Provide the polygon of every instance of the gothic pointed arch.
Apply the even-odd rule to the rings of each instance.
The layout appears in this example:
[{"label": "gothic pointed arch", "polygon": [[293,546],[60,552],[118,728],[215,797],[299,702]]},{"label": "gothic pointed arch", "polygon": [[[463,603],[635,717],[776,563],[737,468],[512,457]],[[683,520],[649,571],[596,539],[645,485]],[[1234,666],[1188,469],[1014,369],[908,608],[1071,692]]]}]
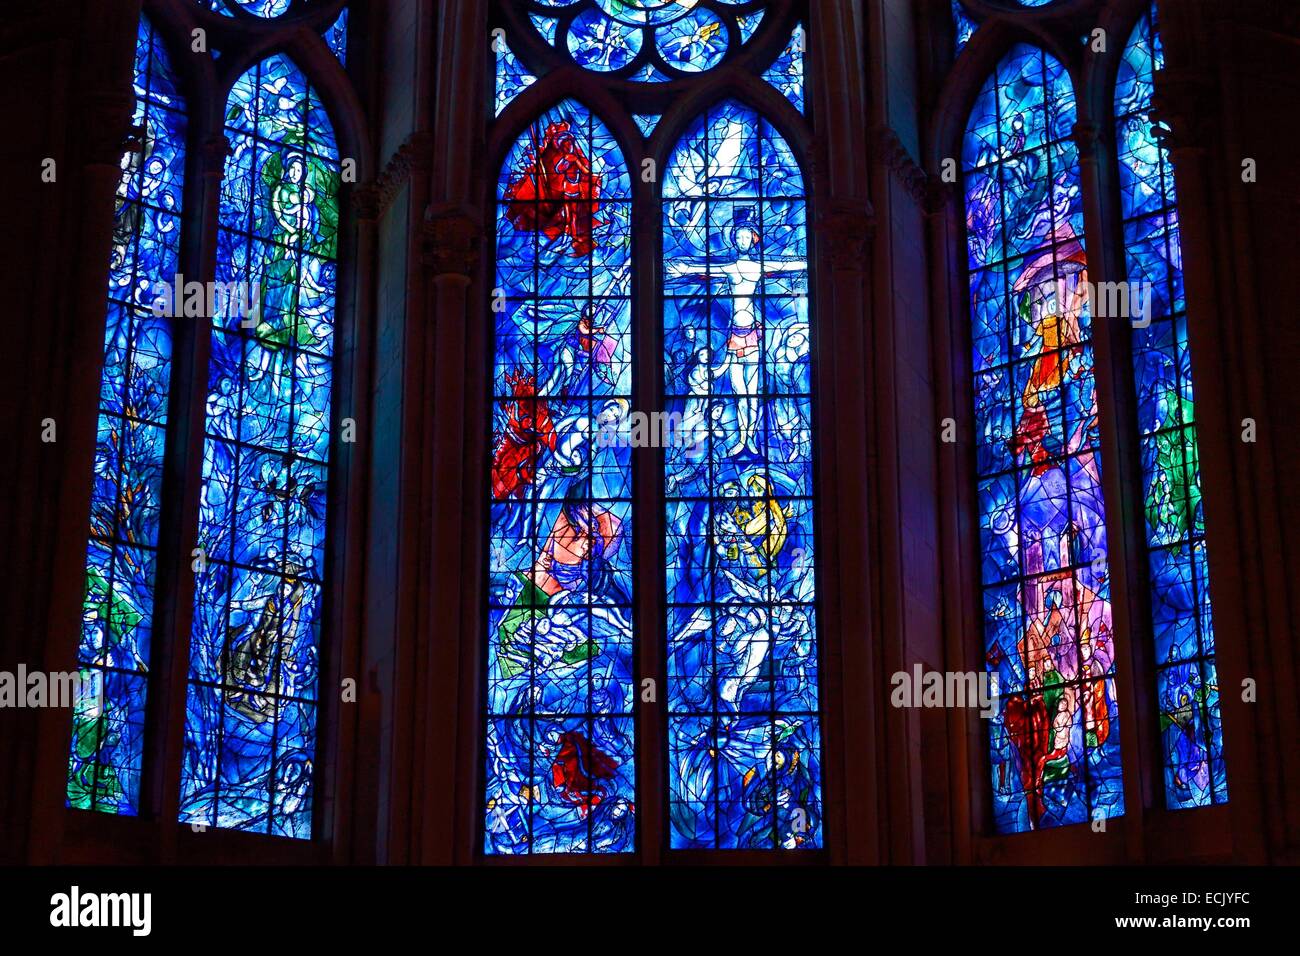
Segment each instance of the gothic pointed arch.
[{"label": "gothic pointed arch", "polygon": [[86,679],[75,711],[67,797],[69,806],[157,820],[173,814],[185,823],[299,838],[318,836],[315,779],[321,732],[319,682],[334,666],[326,652],[340,643],[323,594],[336,550],[327,532],[343,515],[326,492],[352,490],[334,466],[337,414],[335,376],[343,346],[352,349],[356,328],[339,320],[340,240],[346,234],[341,196],[370,166],[364,125],[346,73],[348,8],[345,2],[264,4],[145,2],[134,61],[137,131],[124,155],[111,271],[100,427],[80,660]]},{"label": "gothic pointed arch", "polygon": [[[493,151],[504,156],[496,197],[490,562],[487,624],[484,853],[633,853],[645,838],[682,850],[821,848],[822,839],[820,707],[815,603],[807,221],[809,196],[792,145],[763,114],[766,109],[803,145],[805,31],[797,4],[782,2],[582,3],[499,4],[491,41],[495,65]],[[650,581],[642,561],[657,549],[666,554],[666,587],[632,591],[632,581]],[[675,247],[673,209],[689,208],[694,251]],[[742,276],[736,297],[721,290],[728,253]],[[702,286],[686,275],[713,256],[718,274]],[[656,694],[665,696],[667,739],[651,725]],[[649,362],[646,342],[663,342],[662,360]],[[700,350],[716,353],[701,380]],[[657,820],[640,814],[644,806],[664,808]],[[590,101],[598,120],[573,98]]]},{"label": "gothic pointed arch", "polygon": [[1069,73],[1053,57],[1028,45],[1016,45],[1005,55],[975,101],[963,146],[975,418],[985,659],[1003,699],[989,730],[995,820],[1001,832],[1017,832],[1123,814],[1111,597],[1106,569],[1107,533],[1088,288],[1088,268],[1078,154],[1074,140],[1075,94]]}]

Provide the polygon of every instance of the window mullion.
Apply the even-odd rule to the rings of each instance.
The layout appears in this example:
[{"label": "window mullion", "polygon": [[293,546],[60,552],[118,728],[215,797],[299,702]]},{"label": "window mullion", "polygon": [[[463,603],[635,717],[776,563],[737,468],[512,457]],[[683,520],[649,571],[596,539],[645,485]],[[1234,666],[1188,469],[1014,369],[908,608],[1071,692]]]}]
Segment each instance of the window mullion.
[{"label": "window mullion", "polygon": [[[165,827],[177,819],[185,721],[185,698],[197,563],[204,559],[196,552],[206,413],[211,316],[174,318],[173,380],[164,497],[166,503],[159,557],[159,602],[154,639],[154,678],[146,727],[149,759],[145,768],[146,805]],[[220,192],[228,146],[222,132],[197,128],[193,131],[187,175],[194,188],[187,190],[180,260],[186,282],[214,282]]]},{"label": "window mullion", "polygon": [[[642,446],[633,450],[634,514],[634,567],[638,673],[635,699],[638,741],[638,853],[643,864],[657,864],[666,845],[664,801],[666,790],[665,739],[667,682],[664,631],[665,498],[663,484],[665,449]],[[662,327],[663,293],[659,279],[662,254],[659,182],[644,183],[637,177],[637,199],[633,212],[633,256],[636,263],[633,294],[635,340],[634,409],[649,414],[665,411],[663,393]],[[654,700],[647,701],[647,680],[653,681]]]}]

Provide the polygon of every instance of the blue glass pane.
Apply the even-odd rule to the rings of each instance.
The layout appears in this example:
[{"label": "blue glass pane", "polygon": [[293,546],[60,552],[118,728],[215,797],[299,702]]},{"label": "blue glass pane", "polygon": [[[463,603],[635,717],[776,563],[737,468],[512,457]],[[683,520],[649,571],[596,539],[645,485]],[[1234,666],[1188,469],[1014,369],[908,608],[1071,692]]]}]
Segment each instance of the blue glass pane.
[{"label": "blue glass pane", "polygon": [[620,70],[632,63],[639,53],[643,42],[643,31],[636,27],[630,27],[606,17],[596,11],[588,11],[574,20],[569,29],[568,42],[569,51],[578,65],[599,72],[612,72]]},{"label": "blue glass pane", "polygon": [[723,21],[711,11],[702,8],[694,11],[686,17],[664,26],[655,32],[655,38],[659,53],[668,65],[682,72],[695,73],[706,71],[721,62],[728,49],[728,33]]},{"label": "blue glass pane", "polygon": [[699,0],[595,0],[596,5],[610,17],[620,22],[632,25],[662,25],[675,23],[688,15],[697,7]]},{"label": "blue glass pane", "polygon": [[543,15],[533,13],[529,13],[530,19],[534,26],[547,42],[549,44],[554,44],[555,40],[557,24],[555,20]]},{"label": "blue glass pane", "polygon": [[536,78],[524,68],[506,41],[503,37],[494,40],[496,68],[495,115],[500,116],[509,105],[525,90],[536,82]]},{"label": "blue glass pane", "polygon": [[347,41],[349,12],[346,7],[335,22],[326,32],[324,36],[327,44],[343,66],[347,66]]},{"label": "blue glass pane", "polygon": [[276,54],[239,78],[228,100],[226,134],[231,146],[222,187],[216,279],[232,292],[221,300],[213,319],[199,533],[207,565],[198,573],[192,633],[180,817],[181,821],[300,838],[310,837],[330,423],[340,173],[333,131],[319,99],[293,62]]},{"label": "blue glass pane", "polygon": [[1187,337],[1175,184],[1168,151],[1161,145],[1151,115],[1154,73],[1164,66],[1154,5],[1138,22],[1125,49],[1117,78],[1115,108],[1125,245],[1131,299],[1145,304],[1146,312],[1133,330],[1133,355],[1144,478],[1145,508],[1156,659],[1163,667],[1158,676],[1167,805],[1172,808],[1198,807],[1227,802],[1211,608],[1207,583],[1205,535],[1189,348]]},{"label": "blue glass pane", "polygon": [[802,175],[788,145],[761,116],[734,101],[713,108],[687,131],[673,153],[664,178],[664,347],[666,408],[675,429],[666,445],[670,844],[675,848],[817,848],[823,842],[815,587],[807,218]]},{"label": "blue glass pane", "polygon": [[790,41],[771,68],[764,73],[764,78],[781,92],[799,112],[803,113],[805,105],[804,66],[805,36],[803,27],[800,25],[795,28]]},{"label": "blue glass pane", "polygon": [[649,83],[670,82],[672,78],[667,76],[659,70],[652,64],[648,64],[635,73],[633,77],[636,81]]},{"label": "blue glass pane", "polygon": [[163,43],[148,21],[139,22],[134,72],[135,124],[143,130],[138,148],[124,154],[117,195],[100,395],[79,664],[84,682],[75,707],[66,799],[71,807],[132,815],[138,813],[145,705],[153,618],[172,349],[173,288],[179,270],[179,244],[184,175],[187,117]]},{"label": "blue glass pane", "polygon": [[267,18],[277,17],[287,12],[291,4],[291,0],[199,0],[199,2],[227,16],[233,16],[231,9],[227,6],[227,2],[251,14]]},{"label": "blue glass pane", "polygon": [[747,42],[754,36],[764,20],[765,12],[762,8],[751,14],[738,16],[736,19],[741,33],[742,42]]},{"label": "blue glass pane", "polygon": [[952,13],[956,31],[955,52],[958,56],[973,36],[978,25],[969,17],[961,3],[961,0],[951,0]]},{"label": "blue glass pane", "polygon": [[974,103],[963,147],[970,279],[984,628],[987,670],[997,677],[1002,700],[989,729],[995,821],[999,832],[1017,832],[1118,816],[1124,812],[1105,523],[1078,161],[1071,137],[1075,118],[1069,75],[1057,61],[1034,48],[1019,44],[1006,55]]},{"label": "blue glass pane", "polygon": [[492,312],[494,335],[487,687],[484,816],[484,851],[493,855],[630,852],[634,849],[635,765],[633,690],[631,450],[624,436],[631,402],[631,184],[622,153],[608,130],[582,106],[570,100],[544,114],[520,137],[501,171],[498,190],[497,287],[504,309]]},{"label": "blue glass pane", "polygon": [[537,0],[542,7],[555,8],[556,12],[529,10],[529,17],[535,29],[548,43],[565,48],[580,67],[603,73],[619,72],[638,82],[663,82],[677,76],[699,73],[718,66],[734,48],[748,43],[757,33],[766,13],[762,0],[603,0]]}]

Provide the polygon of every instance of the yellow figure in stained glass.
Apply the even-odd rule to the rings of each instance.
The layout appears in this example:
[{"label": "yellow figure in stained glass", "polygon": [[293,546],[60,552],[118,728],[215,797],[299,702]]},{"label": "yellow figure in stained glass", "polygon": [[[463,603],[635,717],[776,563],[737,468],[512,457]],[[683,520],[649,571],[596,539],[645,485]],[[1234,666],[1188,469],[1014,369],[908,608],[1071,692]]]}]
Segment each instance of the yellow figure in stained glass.
[{"label": "yellow figure in stained glass", "polygon": [[739,508],[732,515],[744,536],[740,543],[741,550],[748,555],[759,576],[765,574],[770,562],[774,561],[783,549],[788,538],[788,520],[793,517],[793,510],[783,507],[775,498],[773,489],[767,478],[761,475],[752,475],[746,483],[759,498],[749,509]]}]

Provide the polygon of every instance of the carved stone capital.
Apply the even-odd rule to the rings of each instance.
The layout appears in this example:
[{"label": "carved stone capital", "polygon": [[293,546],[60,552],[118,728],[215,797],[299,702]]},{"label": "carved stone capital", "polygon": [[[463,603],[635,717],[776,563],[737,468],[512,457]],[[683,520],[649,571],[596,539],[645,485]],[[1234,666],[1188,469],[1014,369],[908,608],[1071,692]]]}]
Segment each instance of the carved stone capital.
[{"label": "carved stone capital", "polygon": [[940,179],[932,176],[927,182],[925,200],[925,211],[927,216],[934,217],[945,215],[958,199],[957,184],[944,182]]},{"label": "carved stone capital", "polygon": [[475,218],[458,209],[452,209],[432,214],[422,225],[422,261],[435,278],[441,276],[471,277],[479,263],[480,255],[480,228]]},{"label": "carved stone capital", "polygon": [[836,272],[861,272],[866,270],[870,247],[875,235],[876,219],[870,203],[864,202],[832,203],[827,212],[820,217],[820,230],[826,241],[828,255],[832,270]]},{"label": "carved stone capital", "polygon": [[364,184],[353,191],[353,207],[359,217],[365,219],[378,219],[387,211],[402,188],[413,176],[431,167],[433,155],[433,138],[429,133],[417,132],[410,135],[388,161],[383,170],[371,183]]},{"label": "carved stone capital", "polygon": [[351,203],[352,209],[357,219],[365,221],[373,221],[379,218],[384,209],[384,205],[381,190],[375,182],[355,186],[351,194]]},{"label": "carved stone capital", "polygon": [[924,170],[911,155],[894,130],[890,127],[882,125],[873,128],[871,138],[872,147],[875,157],[900,178],[911,196],[921,205],[925,202],[928,177]]}]

